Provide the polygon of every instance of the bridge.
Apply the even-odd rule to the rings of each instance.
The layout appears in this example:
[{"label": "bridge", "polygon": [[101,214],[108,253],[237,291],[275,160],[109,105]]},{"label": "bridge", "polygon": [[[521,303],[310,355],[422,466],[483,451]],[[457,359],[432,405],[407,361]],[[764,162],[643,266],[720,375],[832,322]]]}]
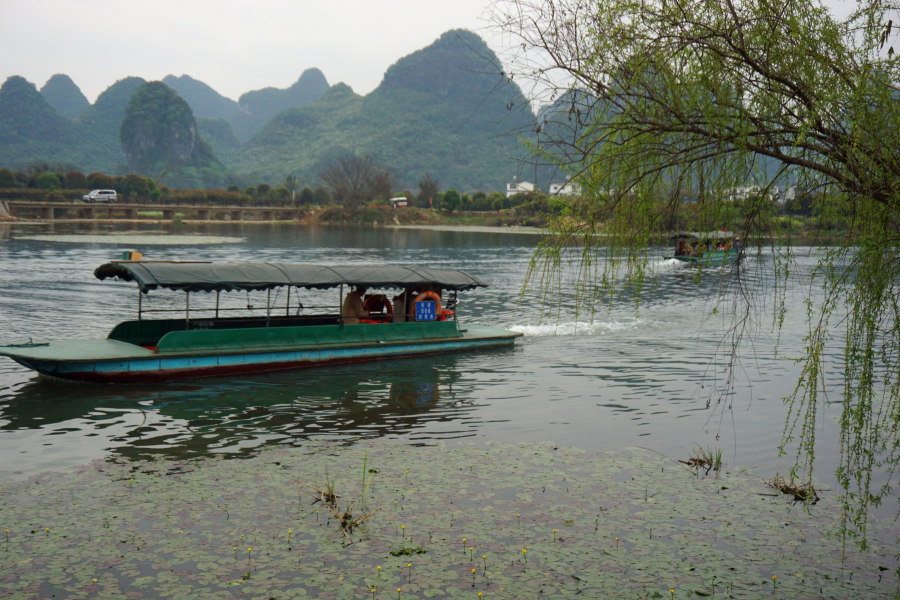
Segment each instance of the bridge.
[{"label": "bridge", "polygon": [[[185,220],[196,221],[283,221],[299,220],[307,212],[308,208],[264,206],[251,207],[208,205],[179,205],[156,203],[131,204],[118,202],[110,204],[66,202],[0,201],[0,210],[5,206],[10,216],[21,218],[40,219],[45,221],[60,220],[116,220],[135,221],[139,220],[172,221],[179,215]],[[139,215],[139,212],[161,213],[161,218],[157,216],[149,217]]]}]

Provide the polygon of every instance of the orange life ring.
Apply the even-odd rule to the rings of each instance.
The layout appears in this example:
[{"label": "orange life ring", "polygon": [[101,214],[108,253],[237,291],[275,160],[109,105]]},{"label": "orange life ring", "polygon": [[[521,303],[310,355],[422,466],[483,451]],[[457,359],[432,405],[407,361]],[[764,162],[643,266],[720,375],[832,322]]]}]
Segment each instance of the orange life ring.
[{"label": "orange life ring", "polygon": [[364,309],[369,313],[375,310],[383,308],[389,316],[393,314],[392,305],[385,295],[373,295],[366,298],[366,299],[363,305]]},{"label": "orange life ring", "polygon": [[[436,303],[435,306],[435,313],[436,317],[441,314],[442,308],[442,304],[440,296],[436,292],[427,291],[429,292],[424,292],[418,295],[415,299],[412,306],[415,307],[418,302],[426,300],[432,300]],[[415,314],[415,309],[414,309],[412,314]]]}]

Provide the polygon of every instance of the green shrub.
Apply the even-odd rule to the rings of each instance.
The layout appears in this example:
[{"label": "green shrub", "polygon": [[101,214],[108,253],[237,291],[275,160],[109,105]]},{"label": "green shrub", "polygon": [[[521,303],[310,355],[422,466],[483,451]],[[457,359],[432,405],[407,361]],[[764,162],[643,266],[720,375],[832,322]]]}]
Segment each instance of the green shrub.
[{"label": "green shrub", "polygon": [[56,190],[62,187],[61,183],[58,177],[55,173],[42,173],[36,177],[36,188],[52,191]]},{"label": "green shrub", "polygon": [[244,191],[244,194],[249,195],[247,196],[255,197],[257,193],[256,187],[252,186],[247,186]]},{"label": "green shrub", "polygon": [[0,188],[11,188],[16,187],[16,179],[15,175],[11,170],[4,168],[0,170]]},{"label": "green shrub", "polygon": [[461,204],[462,201],[459,192],[455,189],[451,188],[444,193],[441,202],[441,207],[451,212],[457,210]]}]

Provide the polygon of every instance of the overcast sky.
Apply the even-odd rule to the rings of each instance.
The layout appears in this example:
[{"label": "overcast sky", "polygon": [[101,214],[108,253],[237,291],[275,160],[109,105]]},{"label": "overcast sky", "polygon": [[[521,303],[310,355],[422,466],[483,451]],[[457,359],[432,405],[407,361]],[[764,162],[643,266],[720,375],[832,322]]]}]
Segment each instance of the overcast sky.
[{"label": "overcast sky", "polygon": [[[187,74],[206,83],[235,101],[244,92],[265,87],[289,87],[307,67],[320,67],[330,84],[343,81],[362,95],[377,87],[386,69],[398,59],[432,43],[442,32],[461,27],[477,32],[496,48],[481,17],[491,0],[454,0],[449,2],[398,0],[316,0],[229,0],[205,1],[177,0],[0,0],[0,83],[11,75],[20,75],[40,87],[55,73],[69,74],[91,102],[114,81],[130,75],[156,81],[170,74]],[[846,14],[853,2],[828,0],[827,4]]]},{"label": "overcast sky", "polygon": [[489,0],[455,0],[447,2],[396,0],[365,1],[361,0],[316,1],[304,0],[224,0],[210,1],[174,0],[0,0],[0,83],[11,75],[20,75],[40,87],[55,73],[69,74],[91,102],[114,81],[130,75],[156,81],[170,74],[187,74],[212,86],[220,93],[235,100],[246,91],[272,86],[282,88],[290,86],[306,68],[319,67],[331,84],[343,81],[358,93],[367,94],[379,84],[386,69],[398,59],[428,45],[449,29],[464,28],[476,31],[486,25],[480,18]]}]

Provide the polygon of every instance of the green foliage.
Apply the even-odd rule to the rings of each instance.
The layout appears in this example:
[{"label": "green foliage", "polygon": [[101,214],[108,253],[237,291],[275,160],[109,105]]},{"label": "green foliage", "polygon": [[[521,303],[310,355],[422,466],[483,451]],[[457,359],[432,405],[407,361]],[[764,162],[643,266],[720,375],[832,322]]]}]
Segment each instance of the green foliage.
[{"label": "green foliage", "polygon": [[344,84],[333,85],[319,100],[305,107],[290,109],[280,114],[244,145],[231,166],[241,172],[258,172],[273,179],[289,171],[313,180],[324,166],[323,158],[330,148],[350,149],[359,156],[371,155],[395,170],[402,186],[411,188],[427,172],[444,182],[459,188],[499,188],[515,173],[516,164],[509,157],[516,156],[519,148],[515,136],[501,135],[524,126],[534,120],[529,107],[516,84],[497,74],[499,61],[482,39],[468,31],[456,30],[445,33],[432,45],[403,58],[389,68],[379,88],[362,98]]},{"label": "green foliage", "polygon": [[312,190],[308,187],[304,187],[300,192],[298,196],[298,200],[301,205],[309,205],[314,203],[314,194]]},{"label": "green foliage", "polygon": [[196,120],[198,129],[203,140],[207,142],[213,151],[216,157],[226,164],[233,160],[239,152],[241,144],[240,140],[236,137],[229,122],[221,119],[198,118]]},{"label": "green foliage", "polygon": [[267,196],[275,200],[280,201],[285,201],[291,198],[291,192],[288,188],[283,186],[279,186],[270,190]]},{"label": "green foliage", "polygon": [[458,210],[461,204],[461,198],[459,192],[455,189],[451,188],[445,192],[442,198],[442,204],[441,208],[445,209],[451,212]]},{"label": "green foliage", "polygon": [[125,176],[121,182],[117,187],[117,191],[127,196],[138,196],[145,197],[150,195],[152,180],[137,174],[132,173]]},{"label": "green foliage", "polygon": [[[551,199],[553,236],[546,237],[534,257],[524,290],[532,287],[545,304],[548,318],[558,318],[556,307],[574,304],[577,315],[593,315],[625,289],[640,308],[641,291],[648,282],[653,235],[668,231],[676,221],[683,229],[703,231],[734,223],[742,237],[757,246],[761,261],[743,261],[721,277],[715,308],[727,330],[726,382],[710,400],[721,411],[731,410],[735,379],[741,374],[740,349],[763,313],[777,334],[789,312],[787,288],[803,265],[790,247],[793,219],[782,219],[772,190],[789,186],[817,192],[792,201],[788,211],[815,221],[818,234],[842,230],[833,247],[813,237],[814,281],[823,294],[804,298],[806,344],[796,388],[785,400],[788,410],[781,449],[796,448],[790,479],[812,488],[817,429],[834,382],[826,380],[842,352],[840,398],[841,462],[836,474],[842,490],[842,510],[837,529],[844,539],[866,546],[870,509],[892,496],[888,482],[900,464],[900,326],[897,290],[900,285],[900,191],[896,158],[888,149],[900,147],[900,104],[897,100],[900,61],[884,50],[899,4],[864,2],[845,21],[838,21],[828,9],[811,0],[775,4],[762,0],[730,4],[727,11],[715,0],[686,3],[640,3],[606,0],[591,3],[563,0],[551,10],[517,1],[496,5],[495,24],[516,39],[513,69],[543,75],[558,69],[573,77],[575,90],[550,87],[546,94],[564,100],[543,114],[550,134],[533,152],[580,183],[583,197]],[[762,190],[736,203],[732,191],[749,183],[762,183]],[[560,275],[569,267],[579,275],[575,286]],[[526,56],[548,61],[540,64],[520,59]]]},{"label": "green foliage", "polygon": [[232,192],[239,192],[241,191],[239,186],[235,185],[230,185],[229,187],[228,185],[227,191]]},{"label": "green foliage", "polygon": [[252,186],[247,186],[244,191],[244,193],[248,196],[254,197],[257,195],[257,191],[256,187]]},{"label": "green foliage", "polygon": [[62,187],[59,177],[53,173],[43,173],[37,176],[37,188],[53,191]]},{"label": "green foliage", "polygon": [[263,195],[267,193],[271,188],[268,184],[262,183],[257,186],[257,192],[259,195]]},{"label": "green foliage", "polygon": [[504,204],[503,200],[499,199],[496,199],[492,201],[491,202],[490,206],[492,211],[499,211],[503,209],[503,204]]},{"label": "green foliage", "polygon": [[313,204],[320,206],[326,206],[331,203],[331,199],[330,195],[327,190],[323,187],[320,186],[315,188],[313,192]]},{"label": "green foliage", "polygon": [[67,119],[74,120],[84,112],[91,104],[69,76],[62,74],[54,74],[39,91],[51,106],[61,115]]},{"label": "green foliage", "polygon": [[4,168],[0,170],[0,188],[12,188],[16,186],[16,181],[15,174],[9,169]]}]

